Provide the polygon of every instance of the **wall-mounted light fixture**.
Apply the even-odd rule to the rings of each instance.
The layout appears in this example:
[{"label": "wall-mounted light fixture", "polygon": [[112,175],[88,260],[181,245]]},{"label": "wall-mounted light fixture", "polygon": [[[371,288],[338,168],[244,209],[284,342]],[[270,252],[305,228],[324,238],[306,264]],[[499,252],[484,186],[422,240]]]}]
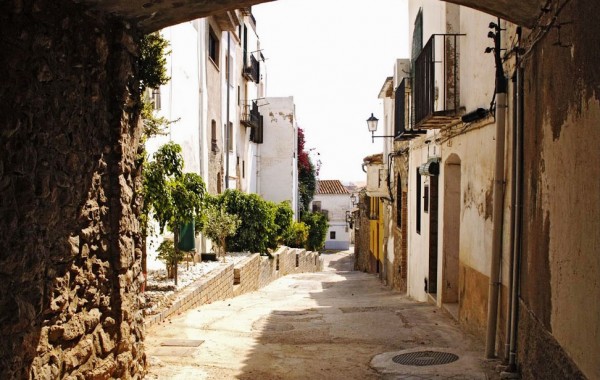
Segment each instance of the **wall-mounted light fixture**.
[{"label": "wall-mounted light fixture", "polygon": [[358,201],[357,203],[357,197],[355,193],[352,193],[350,197],[351,202],[353,206],[357,205]]},{"label": "wall-mounted light fixture", "polygon": [[383,136],[385,135],[379,136],[375,136],[374,134],[377,129],[378,120],[372,113],[370,117],[366,120],[367,122],[368,129],[372,134],[372,143],[374,143],[374,138],[392,138],[396,137],[394,135],[388,136]]}]

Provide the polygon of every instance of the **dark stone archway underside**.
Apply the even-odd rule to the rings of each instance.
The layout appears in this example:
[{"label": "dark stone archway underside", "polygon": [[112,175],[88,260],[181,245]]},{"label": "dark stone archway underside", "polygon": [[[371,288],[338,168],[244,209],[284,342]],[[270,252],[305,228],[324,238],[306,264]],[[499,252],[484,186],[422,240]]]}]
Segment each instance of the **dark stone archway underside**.
[{"label": "dark stone archway underside", "polygon": [[[80,0],[80,2],[93,10],[112,15],[130,22],[145,32],[155,31],[165,27],[194,19],[208,16],[223,11],[231,10],[267,2],[272,0],[174,0],[167,1],[162,0]],[[534,24],[544,6],[545,0],[453,0],[449,2],[466,6],[489,13],[515,23],[529,27]]]}]

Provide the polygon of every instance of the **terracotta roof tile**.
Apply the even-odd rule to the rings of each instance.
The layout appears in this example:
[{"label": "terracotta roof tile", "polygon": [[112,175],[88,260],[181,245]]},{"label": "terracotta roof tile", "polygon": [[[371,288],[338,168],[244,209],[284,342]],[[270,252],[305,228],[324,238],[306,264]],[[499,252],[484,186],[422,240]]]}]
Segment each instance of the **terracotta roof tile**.
[{"label": "terracotta roof tile", "polygon": [[316,194],[349,194],[348,190],[345,188],[339,180],[318,180],[317,183],[317,187]]}]

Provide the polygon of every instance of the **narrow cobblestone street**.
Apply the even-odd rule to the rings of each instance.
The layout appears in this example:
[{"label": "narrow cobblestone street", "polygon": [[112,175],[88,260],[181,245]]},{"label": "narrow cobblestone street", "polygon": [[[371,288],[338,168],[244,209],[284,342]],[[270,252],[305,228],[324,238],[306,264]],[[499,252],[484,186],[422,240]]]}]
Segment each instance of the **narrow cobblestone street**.
[{"label": "narrow cobblestone street", "polygon": [[[286,276],[256,292],[193,309],[147,331],[146,347],[149,365],[148,378],[155,379],[450,379],[490,379],[484,360],[482,344],[463,333],[452,319],[434,306],[415,302],[383,286],[375,276],[352,270],[353,256],[349,251],[333,254],[323,254],[325,261],[325,272]],[[444,365],[401,365],[391,361],[395,355],[416,351],[437,351],[457,355],[459,360]]]}]

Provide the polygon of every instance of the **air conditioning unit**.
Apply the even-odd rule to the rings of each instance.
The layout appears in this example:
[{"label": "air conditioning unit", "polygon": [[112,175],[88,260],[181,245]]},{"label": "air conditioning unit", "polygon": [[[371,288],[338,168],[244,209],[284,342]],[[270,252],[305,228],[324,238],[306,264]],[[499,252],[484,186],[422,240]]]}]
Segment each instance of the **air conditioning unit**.
[{"label": "air conditioning unit", "polygon": [[423,176],[435,176],[439,175],[440,170],[439,165],[440,158],[438,157],[430,157],[426,163],[422,164],[419,168],[419,174]]}]

